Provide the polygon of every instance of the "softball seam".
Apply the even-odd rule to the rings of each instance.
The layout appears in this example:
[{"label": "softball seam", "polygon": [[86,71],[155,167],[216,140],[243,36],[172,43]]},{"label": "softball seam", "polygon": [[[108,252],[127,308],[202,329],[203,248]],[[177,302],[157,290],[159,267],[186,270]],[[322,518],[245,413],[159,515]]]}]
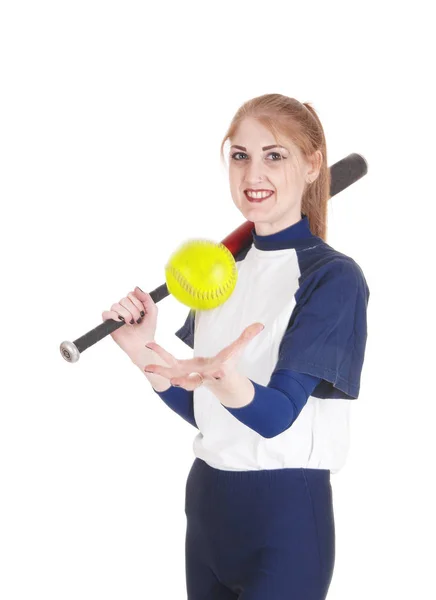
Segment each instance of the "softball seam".
[{"label": "softball seam", "polygon": [[[231,279],[223,286],[221,286],[215,290],[195,290],[193,287],[179,271],[175,269],[172,265],[168,264],[166,268],[184,291],[188,292],[191,297],[203,300],[217,299],[219,296],[223,296],[225,294],[229,287],[233,286],[236,279],[236,268],[234,262],[234,257],[225,245],[220,243],[218,246],[225,249],[225,255],[229,261],[232,270]],[[207,240],[195,240],[194,244],[201,244],[215,247],[218,245]]]}]

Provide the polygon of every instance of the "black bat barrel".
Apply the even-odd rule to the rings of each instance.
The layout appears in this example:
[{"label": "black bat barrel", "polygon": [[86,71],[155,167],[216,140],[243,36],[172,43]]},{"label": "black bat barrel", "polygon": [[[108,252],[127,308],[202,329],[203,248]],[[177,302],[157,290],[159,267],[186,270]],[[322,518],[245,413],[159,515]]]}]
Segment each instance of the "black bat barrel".
[{"label": "black bat barrel", "polygon": [[331,180],[330,191],[330,197],[333,197],[367,174],[368,166],[364,157],[356,153],[352,153],[331,166],[330,169]]}]

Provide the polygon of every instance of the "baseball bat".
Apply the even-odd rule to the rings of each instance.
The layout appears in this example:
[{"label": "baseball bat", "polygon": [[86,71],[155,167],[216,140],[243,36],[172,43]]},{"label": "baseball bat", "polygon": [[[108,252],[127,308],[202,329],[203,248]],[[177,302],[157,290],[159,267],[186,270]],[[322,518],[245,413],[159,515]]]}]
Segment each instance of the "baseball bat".
[{"label": "baseball bat", "polygon": [[[334,164],[330,168],[331,181],[330,190],[330,198],[339,193],[360,179],[367,173],[368,167],[366,160],[360,154],[352,153]],[[60,353],[67,362],[73,363],[78,361],[81,353],[120,327],[124,326],[126,322],[108,319],[73,342],[65,341],[60,344]],[[220,242],[227,247],[234,256],[249,245],[252,240],[253,222],[246,221]],[[151,297],[156,304],[170,294],[165,282],[150,293]]]}]

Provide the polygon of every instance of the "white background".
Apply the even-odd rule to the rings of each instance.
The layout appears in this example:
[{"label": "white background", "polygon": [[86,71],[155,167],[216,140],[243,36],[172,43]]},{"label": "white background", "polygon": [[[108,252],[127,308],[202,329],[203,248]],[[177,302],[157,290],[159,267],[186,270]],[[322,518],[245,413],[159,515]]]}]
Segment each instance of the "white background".
[{"label": "white background", "polygon": [[[173,412],[154,393],[145,377],[109,337],[87,350],[76,365],[68,364],[59,353],[60,342],[77,338],[101,322],[101,313],[138,285],[147,292],[164,283],[164,263],[180,242],[198,236],[219,241],[245,220],[231,201],[226,172],[219,160],[219,144],[236,109],[251,97],[275,91],[312,104],[322,120],[327,140],[329,166],[354,151],[363,154],[369,163],[368,175],[330,201],[328,243],[359,262],[371,291],[368,313],[369,334],[359,399],[353,403],[351,450],[345,467],[332,478],[336,527],[336,563],[328,599],[429,598],[434,592],[434,419],[434,297],[430,292],[434,267],[434,102],[431,90],[433,37],[428,2],[400,3],[185,2],[157,5],[129,1],[15,2],[2,6],[0,16],[1,86],[1,277],[0,534],[0,597],[4,600],[115,600],[153,598],[186,599],[184,554],[186,478],[194,458],[192,444],[197,431]],[[170,296],[160,302],[157,342],[182,359],[193,353],[175,334],[189,311]]]}]

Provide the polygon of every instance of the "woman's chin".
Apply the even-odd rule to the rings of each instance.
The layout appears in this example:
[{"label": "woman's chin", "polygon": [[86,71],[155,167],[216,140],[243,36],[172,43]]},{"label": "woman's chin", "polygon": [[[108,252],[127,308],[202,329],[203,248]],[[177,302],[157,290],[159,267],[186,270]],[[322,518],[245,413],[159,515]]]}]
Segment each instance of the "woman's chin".
[{"label": "woman's chin", "polygon": [[247,210],[249,211],[254,210],[258,210],[259,208],[263,208],[267,206],[271,206],[271,204],[268,200],[270,199],[266,198],[268,199],[254,201],[250,201],[246,199],[242,202],[242,206]]},{"label": "woman's chin", "polygon": [[266,215],[268,211],[262,204],[254,204],[251,206],[245,206],[243,211],[244,215],[249,220],[254,220],[254,216]]}]

